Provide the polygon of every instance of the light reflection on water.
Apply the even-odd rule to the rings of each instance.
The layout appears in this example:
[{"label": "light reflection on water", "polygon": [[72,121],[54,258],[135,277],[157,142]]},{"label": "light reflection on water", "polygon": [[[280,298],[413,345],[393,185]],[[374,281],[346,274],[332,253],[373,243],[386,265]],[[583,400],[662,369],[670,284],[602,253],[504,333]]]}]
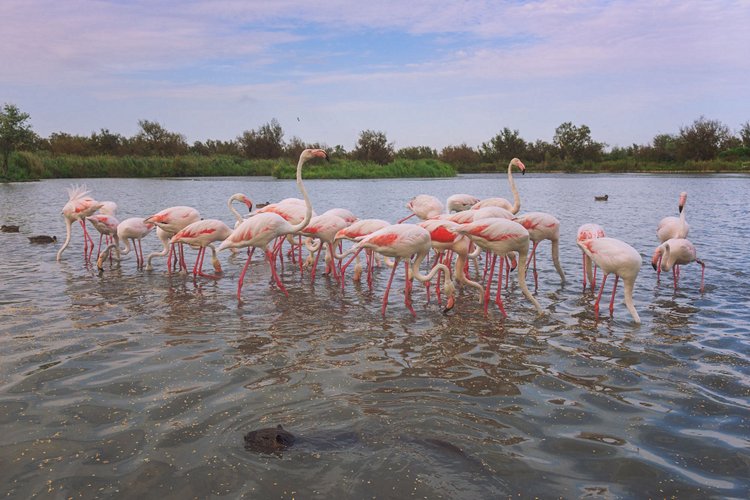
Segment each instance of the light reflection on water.
[{"label": "light reflection on water", "polygon": [[[553,212],[562,222],[561,259],[570,283],[561,288],[546,245],[541,245],[539,300],[547,314],[539,319],[514,284],[504,297],[510,318],[503,320],[495,309],[485,318],[474,294],[464,290],[453,313],[444,317],[435,302],[425,306],[423,289],[415,288],[416,319],[403,307],[398,277],[385,319],[378,312],[387,273],[379,270],[374,291],[350,283],[344,293],[325,276],[313,285],[287,264],[283,277],[290,298],[269,285],[270,274],[260,257],[252,264],[239,306],[234,293],[244,257],[221,255],[226,276],[216,282],[166,274],[162,260],[153,272],[136,271],[132,260],[102,274],[82,264],[80,240],[75,240],[60,263],[55,262],[56,246],[29,246],[26,235],[65,233],[60,213],[68,180],[0,186],[1,223],[21,224],[22,234],[0,234],[0,421],[5,432],[0,437],[0,491],[14,498],[53,493],[58,496],[155,496],[362,497],[400,498],[410,496],[469,498],[517,494],[524,496],[632,496],[743,497],[750,486],[750,457],[747,434],[750,400],[747,220],[744,205],[750,178],[742,176],[528,175],[517,179],[524,210]],[[144,216],[170,205],[193,204],[204,216],[232,221],[224,203],[233,192],[244,192],[258,203],[297,195],[294,183],[267,179],[233,178],[192,180],[87,180],[97,198],[119,203],[118,217]],[[362,216],[395,220],[410,197],[423,192],[443,198],[458,191],[486,197],[509,195],[504,177],[489,175],[436,180],[312,181],[306,183],[317,212],[341,205]],[[644,324],[633,326],[618,294],[613,318],[593,319],[593,293],[581,293],[580,254],[574,244],[577,225],[595,220],[610,234],[633,245],[646,259],[636,285],[635,302]],[[658,285],[649,264],[659,218],[676,213],[677,194],[687,190],[691,237],[707,265],[705,294],[699,294],[699,267],[685,265],[678,291],[664,278]],[[241,436],[250,429],[280,424],[303,439],[278,457],[244,451]],[[158,241],[150,235],[145,251],[158,250]],[[592,197],[606,192],[610,201],[596,204]]]}]

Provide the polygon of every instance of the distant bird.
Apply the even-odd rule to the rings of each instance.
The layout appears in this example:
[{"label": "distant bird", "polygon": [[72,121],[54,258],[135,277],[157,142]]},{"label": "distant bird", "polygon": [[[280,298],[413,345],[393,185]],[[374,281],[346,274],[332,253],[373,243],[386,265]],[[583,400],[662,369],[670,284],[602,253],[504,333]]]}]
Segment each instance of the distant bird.
[{"label": "distant bird", "polygon": [[63,207],[62,212],[66,225],[66,239],[62,246],[57,253],[56,260],[60,261],[63,253],[69,244],[71,239],[72,222],[79,221],[82,227],[84,235],[84,259],[87,260],[93,251],[94,244],[87,230],[85,222],[85,218],[93,214],[103,206],[103,204],[88,196],[89,192],[85,185],[74,185],[67,189],[69,197],[69,201]]},{"label": "distant bird", "polygon": [[[579,242],[591,239],[607,237],[605,231],[600,225],[593,223],[587,223],[582,225],[578,228],[576,241]],[[591,284],[591,288],[593,291],[595,287],[596,269],[592,266],[591,261],[587,256],[585,252],[582,251],[583,265],[583,288],[585,292],[587,281],[587,276]]]},{"label": "distant bird", "polygon": [[606,193],[605,195],[599,196],[595,196],[595,201],[606,201],[608,200],[608,196]]},{"label": "distant bird", "polygon": [[55,236],[37,235],[39,236],[34,236],[28,237],[30,243],[35,244],[44,244],[53,243],[57,241],[57,237]]},{"label": "distant bird", "polygon": [[607,278],[610,273],[616,274],[610,304],[610,315],[613,315],[615,293],[619,279],[623,278],[624,288],[624,301],[635,323],[641,322],[633,303],[633,293],[634,283],[642,265],[642,259],[639,253],[632,247],[626,243],[617,239],[606,237],[578,241],[577,244],[586,255],[593,260],[596,265],[602,269],[603,275],[599,293],[594,306],[595,313],[597,320],[599,313],[599,305]]},{"label": "distant bird", "polygon": [[18,233],[19,231],[19,226],[17,225],[2,225],[0,228],[0,232],[13,233]]},{"label": "distant bird", "polygon": [[704,285],[705,263],[701,260],[697,258],[697,253],[695,247],[689,240],[682,238],[674,238],[668,240],[657,247],[653,255],[652,262],[652,266],[656,270],[660,262],[661,270],[666,272],[672,269],[674,280],[674,288],[677,288],[680,273],[679,266],[693,262],[697,262],[702,267],[700,292],[704,292]]},{"label": "distant bird", "polygon": [[515,165],[521,172],[524,176],[526,167],[518,158],[514,158],[509,162],[508,169],[508,181],[510,185],[514,200],[512,204],[506,198],[489,198],[482,200],[474,205],[472,208],[477,209],[489,206],[497,206],[508,210],[514,214],[518,213],[521,206],[520,197],[512,175],[512,169]]}]

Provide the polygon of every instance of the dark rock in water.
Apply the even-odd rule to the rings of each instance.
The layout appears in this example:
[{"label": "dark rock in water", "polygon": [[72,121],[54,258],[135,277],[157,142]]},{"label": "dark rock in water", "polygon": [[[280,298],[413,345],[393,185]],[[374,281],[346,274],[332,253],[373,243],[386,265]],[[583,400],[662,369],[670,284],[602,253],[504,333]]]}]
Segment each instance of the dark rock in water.
[{"label": "dark rock in water", "polygon": [[254,451],[264,453],[274,453],[279,452],[293,445],[296,440],[295,436],[279,425],[275,428],[265,428],[249,432],[244,437],[245,449],[249,451]]},{"label": "dark rock in water", "polygon": [[37,236],[28,237],[30,243],[35,244],[42,244],[53,243],[57,241],[56,236],[39,235]]},{"label": "dark rock in water", "polygon": [[19,231],[19,226],[17,225],[4,225],[0,226],[0,232],[14,233],[18,233]]}]

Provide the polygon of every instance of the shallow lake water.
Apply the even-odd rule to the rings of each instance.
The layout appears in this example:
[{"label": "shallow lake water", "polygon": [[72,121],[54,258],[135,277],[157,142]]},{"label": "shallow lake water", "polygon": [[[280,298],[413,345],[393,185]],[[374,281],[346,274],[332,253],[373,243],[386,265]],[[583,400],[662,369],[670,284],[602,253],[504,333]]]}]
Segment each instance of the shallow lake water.
[{"label": "shallow lake water", "polygon": [[[43,233],[65,239],[62,211],[70,183],[86,183],[95,198],[119,204],[118,219],[148,215],[172,205],[194,205],[204,217],[233,222],[225,200],[240,191],[258,203],[299,196],[294,182],[260,178],[60,180],[0,185],[0,223],[21,225],[20,234],[0,233],[0,493],[10,498],[193,498],[496,498],[500,497],[687,498],[746,498],[750,487],[750,270],[747,198],[750,177],[738,175],[539,175],[516,176],[524,211],[549,211],[561,220],[561,260],[568,279],[564,287],[551,263],[549,242],[540,245],[538,299],[546,314],[538,317],[513,282],[504,295],[507,320],[493,307],[486,317],[474,291],[460,291],[454,311],[444,315],[420,285],[414,288],[415,319],[403,305],[403,275],[397,275],[385,318],[379,312],[388,271],[377,269],[374,289],[349,283],[343,293],[332,278],[319,274],[315,284],[286,262],[282,275],[289,297],[271,284],[269,268],[256,253],[238,304],[235,289],[245,258],[221,252],[224,275],[217,281],[167,273],[164,260],[155,260],[153,271],[137,270],[132,257],[101,273],[84,261],[80,225],[73,228],[73,242],[58,263],[54,258],[60,244],[30,245],[26,237]],[[406,214],[405,203],[417,193],[432,194],[444,200],[452,193],[511,197],[505,174],[430,180],[306,181],[316,212],[344,206],[362,218],[398,219]],[[593,292],[582,292],[581,255],[574,242],[578,225],[594,221],[638,250],[645,259],[633,295],[643,324],[634,325],[618,293],[613,316],[593,317]],[[699,293],[700,266],[684,265],[678,290],[668,274],[658,282],[650,264],[659,219],[677,213],[679,191],[688,191],[686,212],[691,238],[707,265],[705,293]],[[243,434],[279,424],[302,439],[278,455],[244,450]],[[161,245],[153,233],[144,240],[144,252],[158,251]],[[606,203],[593,198],[608,193]]]}]

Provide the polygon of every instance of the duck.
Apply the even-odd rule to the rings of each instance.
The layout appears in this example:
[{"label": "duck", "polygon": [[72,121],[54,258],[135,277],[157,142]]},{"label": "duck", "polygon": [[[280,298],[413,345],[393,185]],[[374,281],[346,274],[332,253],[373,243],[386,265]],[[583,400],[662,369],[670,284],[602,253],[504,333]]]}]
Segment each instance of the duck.
[{"label": "duck", "polygon": [[0,232],[13,233],[18,233],[19,231],[19,226],[17,225],[4,225],[0,226]]},{"label": "duck", "polygon": [[42,244],[53,243],[57,241],[57,236],[38,235],[29,237],[28,238],[31,244]]},{"label": "duck", "polygon": [[608,196],[606,193],[605,195],[599,196],[595,196],[595,201],[606,201],[608,200]]}]

